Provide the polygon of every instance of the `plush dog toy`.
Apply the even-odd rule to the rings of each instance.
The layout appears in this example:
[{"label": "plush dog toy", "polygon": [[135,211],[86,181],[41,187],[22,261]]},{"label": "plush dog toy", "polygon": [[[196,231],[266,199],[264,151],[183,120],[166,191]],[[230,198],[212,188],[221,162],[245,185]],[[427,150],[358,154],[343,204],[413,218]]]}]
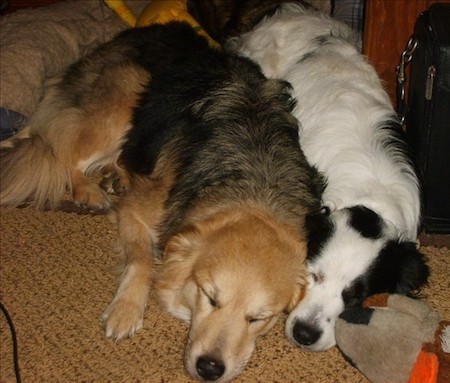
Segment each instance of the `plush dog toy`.
[{"label": "plush dog toy", "polygon": [[344,356],[356,367],[373,383],[445,383],[450,382],[450,321],[440,321],[439,315],[426,302],[399,295],[378,294],[368,298],[362,308],[355,308],[344,311],[336,322],[336,336],[337,344]]},{"label": "plush dog toy", "polygon": [[218,48],[219,44],[215,41],[203,30],[199,24],[187,11],[187,0],[152,0],[148,6],[144,9],[140,15],[136,18],[133,13],[122,0],[104,0],[107,5],[132,27],[141,27],[156,23],[164,24],[170,21],[183,21],[187,22],[201,35],[207,38],[211,46]]}]

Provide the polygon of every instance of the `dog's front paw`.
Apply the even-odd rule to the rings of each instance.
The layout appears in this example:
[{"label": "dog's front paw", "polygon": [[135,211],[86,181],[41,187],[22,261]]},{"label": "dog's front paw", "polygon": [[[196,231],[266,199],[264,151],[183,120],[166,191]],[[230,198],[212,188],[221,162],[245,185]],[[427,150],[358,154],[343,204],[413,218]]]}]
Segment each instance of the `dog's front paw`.
[{"label": "dog's front paw", "polygon": [[120,176],[118,172],[113,172],[104,176],[101,182],[100,181],[100,186],[102,190],[106,191],[107,194],[123,196],[129,189],[130,183],[128,177],[124,175]]},{"label": "dog's front paw", "polygon": [[143,317],[145,308],[133,301],[125,299],[119,299],[113,301],[105,311],[102,316],[102,320],[105,328],[106,336],[114,339],[117,341],[125,338],[130,337],[143,327]]},{"label": "dog's front paw", "polygon": [[103,210],[107,211],[111,206],[109,199],[105,191],[104,191],[97,185],[91,182],[87,182],[83,184],[81,183],[74,185],[72,191],[75,204],[94,211],[99,210]]}]

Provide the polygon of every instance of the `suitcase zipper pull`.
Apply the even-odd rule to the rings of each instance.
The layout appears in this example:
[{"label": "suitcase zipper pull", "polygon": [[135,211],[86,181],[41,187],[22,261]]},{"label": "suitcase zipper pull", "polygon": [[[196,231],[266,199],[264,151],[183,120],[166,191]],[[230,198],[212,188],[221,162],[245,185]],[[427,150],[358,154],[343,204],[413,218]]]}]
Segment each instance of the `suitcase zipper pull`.
[{"label": "suitcase zipper pull", "polygon": [[427,100],[431,100],[432,98],[434,80],[436,73],[436,69],[434,65],[432,65],[428,68],[427,73],[427,75],[425,91],[425,99]]}]

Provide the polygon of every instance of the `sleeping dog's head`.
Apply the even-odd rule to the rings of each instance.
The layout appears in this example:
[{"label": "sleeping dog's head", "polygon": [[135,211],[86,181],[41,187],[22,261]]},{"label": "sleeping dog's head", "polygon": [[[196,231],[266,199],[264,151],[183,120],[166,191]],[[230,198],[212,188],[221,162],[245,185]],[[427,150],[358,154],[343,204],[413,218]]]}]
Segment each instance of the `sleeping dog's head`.
[{"label": "sleeping dog's head", "polygon": [[155,282],[162,303],[171,314],[191,324],[185,354],[185,365],[190,375],[199,380],[222,382],[229,381],[243,370],[251,356],[257,337],[266,333],[273,327],[280,315],[296,306],[303,295],[306,284],[306,241],[300,241],[297,234],[291,233],[268,217],[247,215],[239,211],[219,215],[188,229],[172,238],[167,245],[163,264]]},{"label": "sleeping dog's head", "polygon": [[361,304],[364,299],[370,295],[381,292],[408,294],[413,292],[426,282],[429,272],[422,254],[416,250],[416,244],[408,242],[399,243],[394,229],[387,224],[381,217],[371,210],[362,206],[353,207],[311,216],[307,220],[307,228],[310,233],[308,248],[308,263],[310,278],[306,296],[290,314],[286,324],[286,335],[291,342],[305,350],[316,351],[326,350],[336,344],[334,330],[336,319],[345,308]]}]

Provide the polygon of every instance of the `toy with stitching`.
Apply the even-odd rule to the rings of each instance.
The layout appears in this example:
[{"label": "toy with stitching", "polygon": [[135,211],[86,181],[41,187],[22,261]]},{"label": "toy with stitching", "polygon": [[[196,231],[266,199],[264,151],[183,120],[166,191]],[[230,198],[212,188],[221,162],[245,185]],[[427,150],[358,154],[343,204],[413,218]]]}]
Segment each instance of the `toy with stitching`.
[{"label": "toy with stitching", "polygon": [[364,307],[348,309],[342,313],[336,323],[336,339],[338,347],[347,359],[356,367],[373,383],[442,383],[450,381],[450,320],[440,320],[439,314],[425,301],[394,294],[379,294],[368,298],[364,303]]}]

